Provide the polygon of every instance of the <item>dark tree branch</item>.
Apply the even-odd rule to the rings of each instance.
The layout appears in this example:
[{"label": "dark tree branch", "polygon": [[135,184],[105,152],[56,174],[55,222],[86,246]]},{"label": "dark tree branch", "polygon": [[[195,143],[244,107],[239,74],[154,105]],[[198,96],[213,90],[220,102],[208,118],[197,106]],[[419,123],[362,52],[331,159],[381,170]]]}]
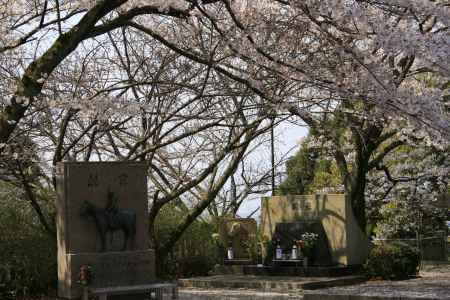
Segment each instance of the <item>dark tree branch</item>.
[{"label": "dark tree branch", "polygon": [[400,140],[396,140],[387,146],[383,148],[381,152],[371,161],[369,163],[368,169],[371,170],[374,168],[376,168],[390,152],[403,145],[404,145],[404,142]]}]

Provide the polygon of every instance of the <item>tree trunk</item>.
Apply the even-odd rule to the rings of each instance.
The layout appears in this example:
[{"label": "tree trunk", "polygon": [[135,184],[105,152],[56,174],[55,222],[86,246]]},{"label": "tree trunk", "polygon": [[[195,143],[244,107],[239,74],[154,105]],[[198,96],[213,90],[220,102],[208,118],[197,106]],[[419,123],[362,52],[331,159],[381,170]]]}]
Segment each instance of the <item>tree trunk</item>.
[{"label": "tree trunk", "polygon": [[151,208],[149,212],[149,238],[150,248],[154,248],[156,252],[159,247],[158,240],[156,236],[155,226],[156,218],[163,205],[164,204],[159,201],[158,200],[159,190],[157,190],[153,196],[153,203]]},{"label": "tree trunk", "polygon": [[365,193],[366,181],[366,177],[364,173],[362,176],[357,176],[353,179],[353,183],[350,191],[347,191],[347,197],[349,197],[349,201],[351,204],[353,213],[356,220],[362,232],[366,234],[367,221],[366,212]]}]

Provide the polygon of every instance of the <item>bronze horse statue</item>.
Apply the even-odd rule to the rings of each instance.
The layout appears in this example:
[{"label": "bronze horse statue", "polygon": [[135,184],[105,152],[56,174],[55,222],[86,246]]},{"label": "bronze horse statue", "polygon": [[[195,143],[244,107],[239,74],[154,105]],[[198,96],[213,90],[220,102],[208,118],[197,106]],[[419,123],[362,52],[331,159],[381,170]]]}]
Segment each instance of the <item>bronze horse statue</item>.
[{"label": "bronze horse statue", "polygon": [[112,240],[113,232],[121,230],[124,235],[123,245],[121,250],[125,252],[129,243],[134,241],[136,230],[136,213],[131,210],[121,209],[99,208],[90,202],[86,200],[82,203],[80,210],[80,215],[85,218],[93,218],[97,231],[101,239],[101,252],[106,252],[106,237],[109,232],[111,235],[111,242]]}]

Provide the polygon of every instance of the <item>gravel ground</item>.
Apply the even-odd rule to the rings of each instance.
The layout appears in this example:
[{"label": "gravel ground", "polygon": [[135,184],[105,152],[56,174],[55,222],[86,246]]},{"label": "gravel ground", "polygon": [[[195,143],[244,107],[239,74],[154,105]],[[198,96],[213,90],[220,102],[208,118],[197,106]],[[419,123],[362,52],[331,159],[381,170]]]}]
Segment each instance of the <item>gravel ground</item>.
[{"label": "gravel ground", "polygon": [[424,267],[417,278],[399,281],[391,281],[379,280],[369,281],[365,283],[351,286],[331,288],[314,291],[305,291],[305,294],[328,295],[340,295],[363,296],[394,298],[419,299],[450,299],[450,265],[442,265],[440,266],[430,266]]}]

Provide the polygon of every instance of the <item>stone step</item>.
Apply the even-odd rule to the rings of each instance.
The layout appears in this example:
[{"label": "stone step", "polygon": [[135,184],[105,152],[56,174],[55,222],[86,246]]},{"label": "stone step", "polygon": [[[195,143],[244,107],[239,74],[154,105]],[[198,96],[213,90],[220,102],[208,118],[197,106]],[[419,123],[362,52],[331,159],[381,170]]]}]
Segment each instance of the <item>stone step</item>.
[{"label": "stone step", "polygon": [[201,289],[187,288],[183,288],[179,290],[179,300],[247,300],[286,300],[303,299],[302,293],[286,293],[266,292],[251,290],[246,290],[240,289],[236,290],[216,289]]},{"label": "stone step", "polygon": [[345,276],[337,278],[319,277],[320,278],[302,277],[272,276],[232,275],[218,275],[214,276],[192,278],[179,280],[179,286],[186,288],[209,289],[223,289],[227,290],[242,289],[246,289],[255,290],[263,292],[291,292],[301,291],[305,289],[314,289],[355,284],[363,282],[366,278],[359,276]]},{"label": "stone step", "polygon": [[[285,262],[281,262],[274,266],[265,266],[261,267],[248,265],[242,267],[242,274],[248,275],[269,276],[285,276],[308,277],[331,277],[348,276],[362,273],[361,272],[361,266],[312,266],[304,267],[288,265],[287,266]],[[227,272],[226,274],[231,274],[233,273]]]}]

